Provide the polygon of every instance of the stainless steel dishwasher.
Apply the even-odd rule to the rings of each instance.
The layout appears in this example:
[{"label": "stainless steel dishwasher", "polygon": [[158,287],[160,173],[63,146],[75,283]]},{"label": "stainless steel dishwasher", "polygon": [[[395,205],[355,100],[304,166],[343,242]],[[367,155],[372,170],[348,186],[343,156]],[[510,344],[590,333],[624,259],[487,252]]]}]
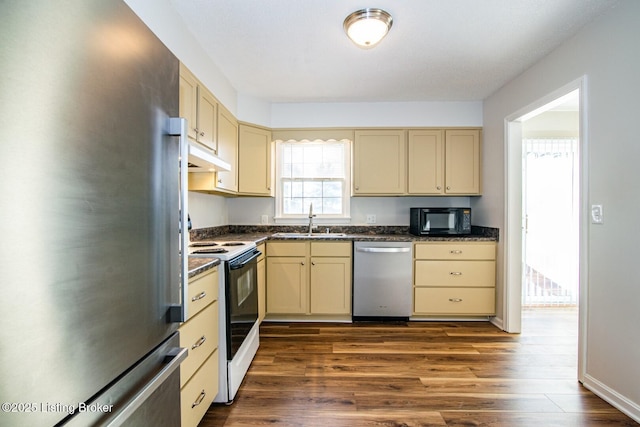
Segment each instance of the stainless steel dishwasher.
[{"label": "stainless steel dishwasher", "polygon": [[354,273],[353,320],[368,320],[382,318],[408,319],[412,311],[412,242],[354,242]]}]

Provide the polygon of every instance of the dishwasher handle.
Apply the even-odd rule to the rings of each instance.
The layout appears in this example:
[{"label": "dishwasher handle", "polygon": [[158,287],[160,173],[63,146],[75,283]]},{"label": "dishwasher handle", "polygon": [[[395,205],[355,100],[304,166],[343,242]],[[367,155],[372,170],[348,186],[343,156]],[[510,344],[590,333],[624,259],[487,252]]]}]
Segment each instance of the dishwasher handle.
[{"label": "dishwasher handle", "polygon": [[356,251],[360,252],[371,253],[406,253],[411,251],[411,247],[356,247]]}]

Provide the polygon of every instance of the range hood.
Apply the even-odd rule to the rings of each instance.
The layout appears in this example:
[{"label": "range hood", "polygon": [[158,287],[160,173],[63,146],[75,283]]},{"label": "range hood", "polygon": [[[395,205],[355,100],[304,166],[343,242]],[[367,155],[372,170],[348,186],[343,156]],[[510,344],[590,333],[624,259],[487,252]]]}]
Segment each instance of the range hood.
[{"label": "range hood", "polygon": [[231,170],[231,165],[218,157],[212,151],[201,146],[193,141],[189,140],[188,171],[191,172],[206,172],[229,171]]}]

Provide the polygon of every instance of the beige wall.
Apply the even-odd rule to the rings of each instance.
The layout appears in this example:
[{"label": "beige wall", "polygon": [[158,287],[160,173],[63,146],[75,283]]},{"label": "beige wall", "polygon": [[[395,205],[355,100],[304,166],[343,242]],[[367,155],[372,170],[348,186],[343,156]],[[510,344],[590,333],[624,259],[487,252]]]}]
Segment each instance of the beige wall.
[{"label": "beige wall", "polygon": [[[630,225],[635,225],[640,209],[640,147],[635,126],[640,116],[640,83],[640,56],[636,45],[640,35],[640,1],[622,0],[615,8],[595,22],[586,26],[573,38],[491,96],[484,102],[484,196],[471,202],[477,220],[501,229],[501,262],[504,258],[505,200],[505,119],[586,74],[586,146],[588,158],[586,204],[604,204],[605,219],[604,225],[592,225],[586,221],[586,276],[580,279],[588,286],[586,307],[588,329],[586,333],[585,384],[640,421],[640,363],[640,341],[638,337],[640,290],[640,270],[636,269],[638,233]],[[506,284],[500,274],[501,296],[508,287],[520,284]]]}]

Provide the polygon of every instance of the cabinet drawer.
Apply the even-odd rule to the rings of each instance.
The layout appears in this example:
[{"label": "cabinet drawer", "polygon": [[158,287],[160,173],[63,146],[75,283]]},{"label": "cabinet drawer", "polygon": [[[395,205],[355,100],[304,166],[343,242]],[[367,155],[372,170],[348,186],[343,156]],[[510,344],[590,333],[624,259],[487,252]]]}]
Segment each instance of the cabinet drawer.
[{"label": "cabinet drawer", "polygon": [[181,423],[182,427],[196,427],[203,417],[218,392],[218,364],[219,352],[216,350],[206,361],[193,377],[181,390]]},{"label": "cabinet drawer", "polygon": [[495,261],[452,261],[430,260],[415,260],[415,286],[424,286],[483,287],[491,287],[495,286]]},{"label": "cabinet drawer", "polygon": [[204,361],[218,346],[218,302],[216,301],[185,323],[180,328],[180,346],[188,348],[188,357],[182,362],[180,374],[181,378],[181,388],[187,382]]},{"label": "cabinet drawer", "polygon": [[466,242],[462,243],[453,243],[442,243],[444,244],[435,243],[421,244],[419,243],[415,245],[415,259],[432,259],[453,260],[457,259],[472,260],[495,260],[495,244],[491,242],[485,243]]},{"label": "cabinet drawer", "polygon": [[444,315],[491,315],[495,314],[495,288],[415,288],[414,310],[415,314]]},{"label": "cabinet drawer", "polygon": [[308,242],[267,242],[267,254],[269,257],[276,256],[299,256],[303,257],[307,255]]},{"label": "cabinet drawer", "polygon": [[352,252],[351,247],[351,242],[311,242],[311,256],[324,257],[350,257]]},{"label": "cabinet drawer", "polygon": [[218,299],[218,282],[219,278],[218,267],[214,267],[214,268],[196,276],[189,281],[188,288],[189,297],[188,304],[188,318],[192,317],[207,306],[212,302]]}]

